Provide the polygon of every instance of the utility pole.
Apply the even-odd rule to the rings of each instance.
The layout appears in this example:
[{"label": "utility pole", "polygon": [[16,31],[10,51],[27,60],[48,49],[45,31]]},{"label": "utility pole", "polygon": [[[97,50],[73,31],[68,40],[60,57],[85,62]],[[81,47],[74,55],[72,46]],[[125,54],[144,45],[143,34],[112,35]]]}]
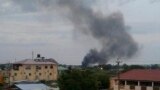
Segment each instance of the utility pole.
[{"label": "utility pole", "polygon": [[117,74],[118,86],[118,90],[120,90],[120,63],[123,61],[118,60],[121,58],[118,57],[116,62],[117,64]]},{"label": "utility pole", "polygon": [[34,60],[34,51],[32,51],[32,60]]}]

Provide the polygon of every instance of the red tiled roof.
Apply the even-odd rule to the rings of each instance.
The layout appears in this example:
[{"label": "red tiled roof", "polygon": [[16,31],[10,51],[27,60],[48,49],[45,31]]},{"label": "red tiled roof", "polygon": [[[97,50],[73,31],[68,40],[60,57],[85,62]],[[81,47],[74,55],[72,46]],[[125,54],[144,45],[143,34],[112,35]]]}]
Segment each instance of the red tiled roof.
[{"label": "red tiled roof", "polygon": [[124,73],[120,74],[120,79],[123,80],[132,80],[147,81],[160,81],[160,70],[159,69],[153,70],[147,70],[137,69],[133,69],[135,70],[131,70]]},{"label": "red tiled roof", "polygon": [[12,64],[58,64],[55,62],[49,61],[45,60],[47,61],[38,61],[30,59],[24,59],[26,60],[18,61]]}]

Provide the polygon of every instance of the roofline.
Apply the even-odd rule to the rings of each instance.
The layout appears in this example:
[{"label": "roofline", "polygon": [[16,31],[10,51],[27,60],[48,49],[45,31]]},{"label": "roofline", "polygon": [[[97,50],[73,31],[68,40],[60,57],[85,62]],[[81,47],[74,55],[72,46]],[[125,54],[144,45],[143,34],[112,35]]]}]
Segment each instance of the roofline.
[{"label": "roofline", "polygon": [[56,63],[48,64],[26,64],[18,63],[14,63],[12,64],[16,64],[29,65],[54,65],[52,64],[57,65]]},{"label": "roofline", "polygon": [[[151,81],[156,82],[160,82],[160,80],[155,81],[153,80],[139,80],[127,79],[119,79],[120,80],[133,81]],[[118,79],[114,79],[117,80],[118,80]]]}]

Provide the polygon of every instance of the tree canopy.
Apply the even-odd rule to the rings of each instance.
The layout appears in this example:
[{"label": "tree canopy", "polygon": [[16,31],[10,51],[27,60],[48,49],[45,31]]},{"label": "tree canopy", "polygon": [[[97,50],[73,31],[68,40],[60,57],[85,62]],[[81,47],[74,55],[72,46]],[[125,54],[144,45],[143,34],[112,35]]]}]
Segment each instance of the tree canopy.
[{"label": "tree canopy", "polygon": [[74,69],[72,70],[68,70],[63,73],[59,76],[58,82],[60,89],[61,90],[95,90],[107,88],[109,87],[109,77],[108,77],[106,72],[101,70],[92,71],[90,70],[86,70]]}]

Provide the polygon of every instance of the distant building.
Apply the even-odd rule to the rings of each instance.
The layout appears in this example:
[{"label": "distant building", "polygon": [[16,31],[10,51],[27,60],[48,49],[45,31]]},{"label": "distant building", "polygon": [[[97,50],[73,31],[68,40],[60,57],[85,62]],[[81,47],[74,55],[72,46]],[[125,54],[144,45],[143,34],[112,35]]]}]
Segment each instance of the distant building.
[{"label": "distant building", "polygon": [[9,80],[6,81],[11,82],[25,80],[32,81],[39,80],[37,81],[42,80],[46,80],[48,81],[53,80],[57,80],[58,70],[57,72],[58,64],[54,59],[46,59],[43,57],[42,57],[38,54],[36,59],[27,59],[13,63],[10,65],[10,69],[6,70],[3,71],[3,75],[7,75],[5,76],[9,77]]},{"label": "distant building", "polygon": [[59,75],[65,71],[68,70],[68,67],[60,65],[58,67],[58,73]]},{"label": "distant building", "polygon": [[131,70],[124,73],[120,74],[120,78],[119,79],[116,77],[111,79],[111,89],[114,90],[118,90],[118,83],[119,81],[119,88],[120,88],[119,90],[160,90],[160,70],[149,70],[133,69],[135,70]]}]

